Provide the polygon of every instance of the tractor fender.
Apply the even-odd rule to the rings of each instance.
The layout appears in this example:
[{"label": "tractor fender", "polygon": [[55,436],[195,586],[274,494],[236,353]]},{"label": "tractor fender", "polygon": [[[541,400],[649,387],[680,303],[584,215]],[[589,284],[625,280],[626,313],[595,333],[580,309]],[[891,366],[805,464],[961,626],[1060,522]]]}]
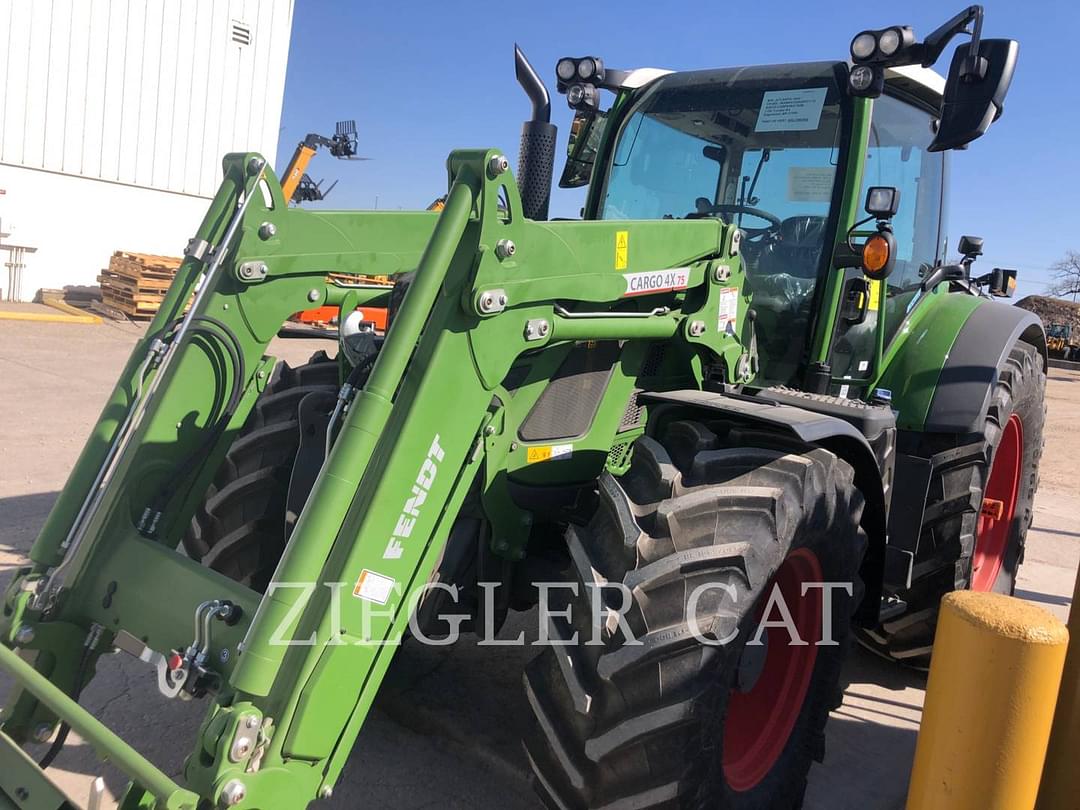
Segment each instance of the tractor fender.
[{"label": "tractor fender", "polygon": [[998,372],[1012,348],[1019,342],[1025,342],[1037,347],[1047,362],[1047,344],[1042,322],[1035,314],[1015,306],[986,301],[973,310],[960,329],[945,359],[929,407],[923,429],[927,432],[967,434],[980,431],[985,419],[991,394]]},{"label": "tractor fender", "polygon": [[657,405],[709,412],[746,425],[782,433],[809,444],[820,446],[832,452],[852,466],[855,474],[855,484],[864,497],[865,505],[862,523],[869,542],[861,573],[866,588],[865,597],[856,615],[857,620],[868,625],[877,624],[885,558],[888,493],[895,455],[892,441],[880,459],[864,435],[850,423],[838,417],[804,408],[756,397],[692,390],[677,391],[642,393],[638,400],[650,405],[650,423],[659,410]]}]

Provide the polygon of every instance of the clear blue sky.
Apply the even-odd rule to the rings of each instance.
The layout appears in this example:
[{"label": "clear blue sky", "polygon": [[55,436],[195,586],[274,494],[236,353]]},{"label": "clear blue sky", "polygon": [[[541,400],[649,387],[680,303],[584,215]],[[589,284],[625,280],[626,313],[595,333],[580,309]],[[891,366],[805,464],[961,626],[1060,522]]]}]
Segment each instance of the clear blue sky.
[{"label": "clear blue sky", "polygon": [[[343,2],[296,0],[277,167],[282,170],[297,141],[310,131],[331,133],[337,119],[356,118],[362,153],[373,161],[344,163],[320,153],[311,164],[312,177],[341,181],[324,205],[335,208],[373,208],[422,208],[446,190],[445,158],[453,147],[499,147],[516,163],[521,123],[530,107],[514,78],[512,47],[518,41],[549,86],[560,137],[559,172],[570,118],[564,99],[554,93],[553,67],[560,55],[597,54],[610,66],[685,69],[845,58],[851,37],[861,29],[909,23],[921,37],[964,7],[962,0],[947,4],[918,0],[903,4],[840,2],[625,2],[613,3]],[[1020,42],[1019,62],[1003,117],[966,152],[953,152],[949,233],[951,246],[965,233],[986,237],[985,254],[976,267],[1004,266],[1020,269],[1019,296],[1043,292],[1049,277],[1047,267],[1069,249],[1080,249],[1080,91],[1072,42],[1080,31],[1080,4],[1063,0],[988,0],[983,36],[1014,38]],[[583,194],[555,188],[552,215],[576,216]],[[937,67],[946,71],[948,52]]]}]

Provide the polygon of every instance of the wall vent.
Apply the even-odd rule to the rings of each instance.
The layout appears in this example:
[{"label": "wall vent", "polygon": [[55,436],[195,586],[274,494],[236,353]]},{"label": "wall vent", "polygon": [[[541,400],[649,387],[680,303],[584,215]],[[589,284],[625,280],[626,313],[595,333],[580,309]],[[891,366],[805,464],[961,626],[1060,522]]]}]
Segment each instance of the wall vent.
[{"label": "wall vent", "polygon": [[232,41],[244,46],[252,44],[252,28],[247,24],[237,20],[231,20],[231,37]]}]

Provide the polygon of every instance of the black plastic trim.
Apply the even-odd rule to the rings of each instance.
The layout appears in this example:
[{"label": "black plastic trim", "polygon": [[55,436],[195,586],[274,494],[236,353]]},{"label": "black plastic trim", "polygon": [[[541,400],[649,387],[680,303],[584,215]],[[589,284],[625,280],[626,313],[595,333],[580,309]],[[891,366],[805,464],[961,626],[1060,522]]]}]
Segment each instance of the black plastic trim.
[{"label": "black plastic trim", "polygon": [[1015,306],[987,301],[973,312],[961,328],[942,368],[924,425],[925,432],[974,433],[981,430],[988,408],[990,396],[999,371],[1013,346],[1022,341],[1036,346],[1046,358],[1045,334],[1041,320],[1034,314]]}]

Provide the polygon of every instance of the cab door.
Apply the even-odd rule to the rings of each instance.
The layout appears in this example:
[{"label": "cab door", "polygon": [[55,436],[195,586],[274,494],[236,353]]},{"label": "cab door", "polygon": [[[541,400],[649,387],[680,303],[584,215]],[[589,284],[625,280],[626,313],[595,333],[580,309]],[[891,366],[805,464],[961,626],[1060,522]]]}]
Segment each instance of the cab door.
[{"label": "cab door", "polygon": [[[864,200],[870,186],[892,186],[899,190],[899,207],[891,223],[896,242],[896,259],[893,273],[884,281],[869,281],[858,268],[845,271],[840,309],[830,354],[833,378],[840,381],[833,390],[841,396],[858,397],[865,393],[866,384],[877,375],[881,354],[921,297],[920,284],[927,273],[945,257],[944,195],[945,191],[945,152],[927,152],[933,137],[931,112],[899,97],[884,95],[874,101],[860,199]],[[874,231],[857,231],[854,240],[857,244]]]}]

